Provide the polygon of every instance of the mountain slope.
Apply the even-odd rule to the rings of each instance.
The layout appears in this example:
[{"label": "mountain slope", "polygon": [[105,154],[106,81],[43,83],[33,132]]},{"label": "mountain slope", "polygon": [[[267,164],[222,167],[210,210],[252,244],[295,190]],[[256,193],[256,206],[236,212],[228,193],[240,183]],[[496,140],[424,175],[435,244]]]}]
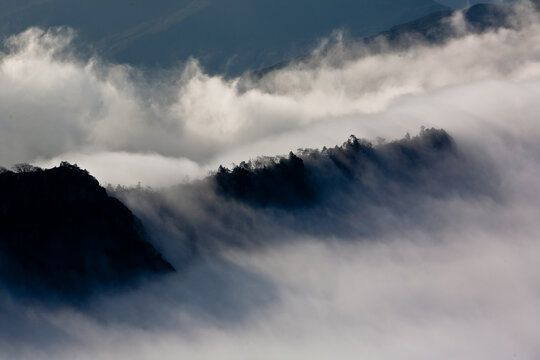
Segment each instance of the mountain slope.
[{"label": "mountain slope", "polygon": [[[395,50],[402,50],[418,43],[440,44],[459,36],[452,22],[452,17],[457,13],[452,10],[447,9],[438,11],[408,22],[393,26],[387,30],[360,40],[366,45],[374,45],[370,51],[377,52],[381,41]],[[507,4],[478,4],[462,10],[464,23],[467,27],[467,33],[480,33],[492,29],[514,26],[512,19],[514,12],[514,7]],[[256,79],[295,63],[311,62],[317,59],[311,54],[305,54],[294,58],[288,59],[268,67],[259,69],[252,72]],[[539,0],[535,0],[532,2],[538,6]],[[388,46],[383,46],[383,51],[387,50]]]},{"label": "mountain slope", "polygon": [[[454,13],[451,11],[440,11],[428,15],[407,23],[395,26],[388,30],[376,36],[383,36],[394,45],[406,45],[407,38],[432,42],[443,42],[454,36],[455,32],[452,27],[450,18]],[[468,27],[468,30],[472,32],[481,32],[489,29],[506,26],[510,25],[509,18],[512,14],[512,7],[504,5],[488,4],[478,4],[463,10],[463,18]]]},{"label": "mountain slope", "polygon": [[460,9],[464,8],[478,4],[485,3],[499,3],[497,4],[506,3],[511,3],[517,1],[515,0],[438,0],[439,3],[453,8],[456,9]]},{"label": "mountain slope", "polygon": [[141,275],[174,271],[173,267],[146,241],[144,231],[138,219],[118,200],[108,196],[105,190],[87,172],[64,162],[60,167],[44,170],[23,166],[16,172],[6,171],[0,172],[0,279],[9,286],[26,292],[42,294],[52,293],[70,296],[80,296],[93,292],[96,287],[125,284]]}]

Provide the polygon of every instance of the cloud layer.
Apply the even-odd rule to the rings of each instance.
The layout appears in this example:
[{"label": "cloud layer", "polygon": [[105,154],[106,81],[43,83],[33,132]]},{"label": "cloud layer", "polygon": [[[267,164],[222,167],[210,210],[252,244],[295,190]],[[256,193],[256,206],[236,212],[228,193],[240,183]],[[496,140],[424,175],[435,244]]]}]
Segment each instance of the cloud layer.
[{"label": "cloud layer", "polygon": [[[67,29],[40,30],[32,29],[8,40],[6,52],[0,60],[0,102],[2,131],[0,164],[7,167],[20,162],[37,162],[43,165],[55,164],[59,159],[70,160],[99,173],[103,182],[154,185],[173,184],[187,177],[200,176],[221,163],[225,165],[258,156],[281,154],[300,147],[334,146],[353,133],[360,137],[401,137],[405,131],[417,131],[421,124],[455,131],[456,121],[416,115],[396,126],[387,122],[407,115],[404,107],[414,108],[417,104],[439,106],[436,99],[426,100],[420,96],[435,96],[441,91],[465,91],[473,87],[489,96],[497,88],[485,82],[500,82],[500,86],[515,86],[522,88],[539,73],[537,35],[540,30],[527,10],[522,11],[527,14],[515,19],[525,30],[505,29],[480,35],[466,35],[441,47],[417,46],[405,51],[371,53],[368,47],[338,38],[325,46],[324,58],[291,66],[258,79],[247,77],[228,80],[208,75],[193,61],[184,68],[148,75],[126,66],[102,63],[97,57],[87,59],[79,57],[69,48],[74,33]],[[135,174],[136,179],[121,175],[126,170],[122,160],[138,162],[142,169],[157,170],[151,163],[161,162],[174,168],[168,182],[165,173],[158,180]],[[462,107],[461,99],[456,99],[461,104],[447,103],[454,111]],[[108,158],[108,162],[90,160],[92,156]],[[509,106],[505,100],[499,106]]]},{"label": "cloud layer", "polygon": [[[184,68],[151,75],[130,68],[77,57],[70,47],[71,31],[31,29],[12,39],[0,62],[0,165],[29,161],[45,164],[72,159],[96,174],[101,182],[163,186],[184,182],[166,189],[117,190],[117,194],[143,220],[157,247],[179,270],[177,274],[126,292],[105,294],[78,308],[23,302],[1,291],[0,358],[26,358],[241,359],[358,359],[479,359],[538,358],[540,285],[538,227],[540,212],[540,129],[538,122],[540,87],[540,23],[526,2],[518,10],[515,29],[502,29],[481,34],[466,33],[442,46],[419,44],[407,50],[370,52],[364,45],[336,39],[309,63],[294,64],[261,77],[226,79],[207,75],[193,62]],[[266,202],[217,189],[213,177],[202,179],[209,170],[265,155],[274,156],[300,148],[332,148],[352,135],[370,139],[381,154],[391,153],[392,141],[411,131],[413,143],[421,126],[445,129],[452,138],[452,156],[435,152],[422,169],[406,166],[403,170],[411,179],[393,178],[392,173],[360,171],[347,186],[329,150],[297,152],[306,167],[318,175],[315,191],[325,193],[324,201],[305,206]],[[263,166],[280,159],[258,159]],[[372,179],[374,187],[361,188]],[[389,157],[399,165],[403,159]]]}]

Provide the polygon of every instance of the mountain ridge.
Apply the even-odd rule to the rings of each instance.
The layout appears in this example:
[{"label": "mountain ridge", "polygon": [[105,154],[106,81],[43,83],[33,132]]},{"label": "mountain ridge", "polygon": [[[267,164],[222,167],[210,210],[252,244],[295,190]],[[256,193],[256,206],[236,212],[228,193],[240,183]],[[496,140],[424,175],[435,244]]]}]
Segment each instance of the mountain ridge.
[{"label": "mountain ridge", "polygon": [[84,297],[103,287],[127,285],[143,275],[171,273],[174,269],[149,242],[141,222],[118,199],[111,197],[88,172],[68,163],[63,163],[58,167],[44,170],[28,165],[17,165],[14,171],[1,170],[0,178],[0,280],[18,292],[43,295],[54,294],[71,298]]}]

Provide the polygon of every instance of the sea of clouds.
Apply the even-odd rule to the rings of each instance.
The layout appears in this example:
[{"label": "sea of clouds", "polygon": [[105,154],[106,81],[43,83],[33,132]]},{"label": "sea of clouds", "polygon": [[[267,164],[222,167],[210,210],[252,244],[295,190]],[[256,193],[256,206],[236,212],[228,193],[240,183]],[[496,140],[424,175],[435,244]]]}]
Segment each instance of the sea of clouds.
[{"label": "sea of clouds", "polygon": [[[30,29],[7,40],[0,62],[0,165],[28,162],[51,167],[66,159],[88,170],[103,184],[142,185],[142,189],[118,190],[117,195],[141,218],[154,242],[178,270],[176,274],[123,292],[100,294],[83,304],[44,303],[0,292],[0,358],[57,359],[360,359],[537,359],[540,355],[540,238],[540,123],[540,21],[532,5],[524,1],[517,7],[512,26],[478,34],[469,33],[458,12],[452,20],[459,36],[440,45],[417,44],[399,51],[333,37],[304,62],[291,64],[260,77],[249,75],[231,79],[207,75],[194,59],[177,69],[147,73],[133,68],[79,55],[73,45],[75,34],[70,29]],[[331,195],[323,205],[302,209],[257,206],[221,196],[203,178],[220,166],[264,156],[285,154],[294,149],[331,147],[343,143],[351,133],[379,144],[401,138],[408,132],[414,137],[421,127],[446,129],[454,141],[458,160],[436,162],[416,177],[418,187],[391,180],[375,197],[332,191],[342,183],[319,181],[320,191]],[[202,248],[192,249],[195,238]]]}]

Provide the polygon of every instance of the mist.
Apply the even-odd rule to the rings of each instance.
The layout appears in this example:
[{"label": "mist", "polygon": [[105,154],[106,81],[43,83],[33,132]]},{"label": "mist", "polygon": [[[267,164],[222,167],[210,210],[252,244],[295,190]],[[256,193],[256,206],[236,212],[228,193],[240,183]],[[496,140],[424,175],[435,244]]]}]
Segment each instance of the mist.
[{"label": "mist", "polygon": [[[422,126],[444,128],[451,132],[457,131],[458,120],[435,119],[430,115],[412,115],[413,119],[397,120],[407,115],[407,108],[432,105],[434,100],[424,100],[422,96],[435,96],[440,91],[463,91],[490,81],[522,87],[525,79],[532,79],[538,70],[537,58],[540,50],[535,40],[538,30],[534,12],[523,9],[515,22],[526,31],[506,28],[479,35],[466,35],[467,27],[455,16],[456,33],[463,35],[442,46],[419,45],[403,51],[370,52],[369,46],[349,41],[338,34],[314,52],[324,54],[306,63],[294,64],[258,79],[248,76],[230,79],[206,75],[195,59],[182,67],[148,75],[129,66],[104,63],[97,57],[85,58],[70,47],[75,33],[68,29],[31,29],[6,41],[6,52],[1,58],[0,71],[3,92],[0,97],[3,130],[0,164],[6,168],[17,162],[31,162],[50,167],[62,159],[78,163],[99,174],[103,183],[155,186],[172,185],[196,174],[200,177],[221,164],[228,165],[258,156],[283,154],[298,148],[332,146],[341,143],[351,134],[372,139],[378,136],[393,139],[403,136],[406,131],[415,132]],[[146,164],[156,161],[169,164],[175,175],[165,182],[134,173],[135,179],[121,174],[127,172],[123,159],[133,155],[142,168],[147,165],[156,173],[155,166]],[[108,163],[90,160],[91,156],[105,157],[109,159]],[[495,87],[485,83],[485,88],[474,91],[493,92]],[[452,103],[446,106],[454,111],[462,106]],[[452,101],[453,96],[445,96],[446,101]],[[499,106],[509,106],[506,101]]]},{"label": "mist", "polygon": [[[97,56],[85,58],[71,45],[75,34],[71,29],[30,29],[7,40],[0,62],[0,166],[26,162],[48,167],[67,160],[87,169],[140,218],[154,245],[178,272],[126,290],[101,293],[80,304],[44,303],[37,299],[20,299],[5,289],[0,289],[0,358],[113,359],[119,358],[208,359],[358,359],[479,359],[538,358],[540,283],[538,220],[540,213],[540,128],[538,124],[540,85],[540,21],[530,2],[516,5],[512,26],[472,34],[458,13],[451,19],[457,36],[439,45],[420,42],[400,50],[388,48],[383,40],[374,45],[351,40],[338,33],[324,41],[306,61],[295,62],[258,77],[250,73],[233,79],[207,75],[194,59],[181,67],[150,74],[127,65],[106,63]],[[250,193],[238,190],[236,180],[249,184]],[[310,191],[291,198],[299,187]]]}]

